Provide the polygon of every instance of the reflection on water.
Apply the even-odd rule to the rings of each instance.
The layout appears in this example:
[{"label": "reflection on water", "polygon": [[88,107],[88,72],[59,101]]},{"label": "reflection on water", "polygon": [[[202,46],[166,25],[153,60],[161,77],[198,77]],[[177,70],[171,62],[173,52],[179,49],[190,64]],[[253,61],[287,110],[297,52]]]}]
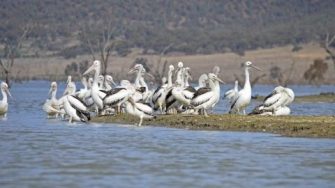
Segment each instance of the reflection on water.
[{"label": "reflection on water", "polygon": [[[27,85],[16,85],[11,89],[16,101],[10,102],[10,110],[7,120],[0,120],[0,187],[21,187],[25,186],[34,187],[60,186],[69,187],[169,187],[271,187],[332,187],[335,183],[335,140],[323,139],[288,138],[270,134],[208,131],[196,131],[151,127],[136,127],[131,125],[66,123],[55,120],[47,120],[41,109],[41,105],[46,97],[48,90],[48,82],[32,82]],[[312,104],[294,104],[295,114],[311,113]],[[216,111],[223,112],[227,110],[222,103]],[[266,92],[271,91],[272,87],[266,87]]]}]

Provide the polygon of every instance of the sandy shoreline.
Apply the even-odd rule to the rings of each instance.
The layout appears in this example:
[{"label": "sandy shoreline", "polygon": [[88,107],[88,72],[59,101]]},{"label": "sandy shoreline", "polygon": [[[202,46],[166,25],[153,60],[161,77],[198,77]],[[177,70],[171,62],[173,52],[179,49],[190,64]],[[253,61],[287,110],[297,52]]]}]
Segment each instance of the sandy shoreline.
[{"label": "sandy shoreline", "polygon": [[[144,120],[143,125],[157,126],[195,130],[209,130],[232,131],[261,132],[272,133],[292,137],[304,137],[327,138],[335,138],[335,116],[287,116],[279,117],[257,116],[246,116],[225,114],[223,115],[210,115],[210,117],[199,116],[171,115],[163,115],[151,120]],[[139,118],[130,115],[122,114],[123,115],[93,117],[92,122],[103,123],[108,123],[135,124],[139,122]]]}]

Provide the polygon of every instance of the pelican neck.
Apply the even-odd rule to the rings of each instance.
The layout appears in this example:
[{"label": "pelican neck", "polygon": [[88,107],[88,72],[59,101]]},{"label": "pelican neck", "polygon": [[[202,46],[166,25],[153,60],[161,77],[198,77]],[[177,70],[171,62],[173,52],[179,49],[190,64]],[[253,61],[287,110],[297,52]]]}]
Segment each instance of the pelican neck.
[{"label": "pelican neck", "polygon": [[5,91],[1,88],[2,95],[3,97],[2,102],[5,102],[6,104],[7,100],[7,95]]}]

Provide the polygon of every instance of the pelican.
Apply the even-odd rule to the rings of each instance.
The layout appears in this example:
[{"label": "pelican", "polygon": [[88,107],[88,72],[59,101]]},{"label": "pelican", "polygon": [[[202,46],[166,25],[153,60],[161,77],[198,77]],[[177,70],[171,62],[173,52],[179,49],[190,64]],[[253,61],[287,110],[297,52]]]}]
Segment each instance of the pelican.
[{"label": "pelican", "polygon": [[[137,72],[136,78],[134,84],[136,90],[139,91],[140,91],[142,97],[140,99],[139,97],[133,98],[136,101],[138,101],[142,99],[146,102],[149,102],[153,94],[153,91],[149,90],[148,86],[143,77],[145,75],[147,75],[153,78],[155,76],[152,76],[149,72],[148,74],[142,64],[137,64],[127,73],[130,74],[136,72]],[[139,96],[138,93],[137,95]]]},{"label": "pelican", "polygon": [[64,96],[59,100],[59,104],[63,106],[65,112],[70,118],[69,117],[69,122],[71,123],[74,121],[79,121],[86,122],[90,120],[90,113],[87,111],[87,107],[83,101],[79,98],[75,96],[71,95],[66,95],[68,96]]},{"label": "pelican", "polygon": [[153,109],[148,104],[139,102],[135,102],[132,98],[133,97],[129,97],[127,101],[125,102],[127,114],[128,113],[132,115],[136,116],[140,118],[140,122],[139,122],[138,126],[141,126],[143,121],[143,118],[148,119],[150,119],[155,117],[153,114]]},{"label": "pelican", "polygon": [[214,66],[213,69],[213,73],[218,76],[219,76],[220,72],[221,71],[219,66]]},{"label": "pelican", "polygon": [[235,83],[234,88],[229,90],[225,93],[223,98],[229,99],[228,100],[231,106],[232,104],[235,100],[237,96],[238,98],[238,80],[236,80]]},{"label": "pelican", "polygon": [[105,78],[105,84],[106,90],[109,90],[113,88],[112,85],[116,86],[116,82],[115,84],[113,77],[110,75],[106,75]]},{"label": "pelican", "polygon": [[245,114],[245,108],[250,104],[251,98],[251,92],[252,94],[251,86],[249,78],[249,69],[252,68],[253,68],[260,71],[262,70],[252,64],[252,62],[248,61],[244,63],[245,69],[245,81],[243,89],[240,90],[236,98],[232,104],[229,113],[239,113],[243,111],[244,116]]},{"label": "pelican", "polygon": [[194,90],[198,90],[200,88],[208,86],[207,85],[208,75],[207,74],[203,74],[199,77],[198,82],[198,86],[194,88],[196,89]]},{"label": "pelican", "polygon": [[207,117],[208,116],[206,110],[207,110],[214,107],[220,97],[220,87],[219,83],[225,83],[220,79],[213,73],[209,73],[208,75],[209,81],[208,79],[209,84],[209,88],[206,87],[198,89],[194,94],[193,98],[192,99],[191,104],[195,110],[197,110],[201,109],[204,111],[204,115]]},{"label": "pelican", "polygon": [[166,85],[164,80],[162,86],[157,88],[157,89],[154,93],[152,99],[152,101],[154,105],[154,110],[156,110],[159,108],[161,113],[163,113],[163,108],[165,108],[166,104],[167,94],[172,88],[173,83],[172,82],[172,78],[174,69],[175,69],[173,65],[170,65],[169,67],[168,76],[168,80]]},{"label": "pelican", "polygon": [[82,77],[81,81],[84,87],[85,88],[80,89],[76,94],[77,96],[83,100],[89,97],[90,95],[90,90],[88,88],[88,82],[86,77]]},{"label": "pelican", "polygon": [[105,98],[105,93],[101,91],[100,90],[98,83],[98,81],[101,69],[101,63],[99,60],[95,60],[91,66],[83,73],[83,75],[87,75],[89,73],[95,70],[93,82],[91,89],[91,96],[96,106],[96,108],[95,110],[98,115],[100,109],[101,110],[102,110],[104,106],[103,101],[104,96]]},{"label": "pelican", "polygon": [[[190,104],[194,94],[196,91],[193,87],[189,85],[188,80],[192,78],[190,72],[190,68],[188,67],[184,68],[181,76],[181,79],[183,79],[183,81],[181,85],[178,85],[172,89],[172,94],[177,101],[183,106],[181,107],[188,107]],[[181,82],[176,82],[179,83]]]},{"label": "pelican", "polygon": [[0,115],[5,117],[7,116],[8,106],[7,97],[7,93],[11,98],[11,96],[8,86],[5,82],[2,82],[1,85],[1,91],[3,99],[0,102]]},{"label": "pelican", "polygon": [[69,75],[66,83],[67,83],[67,85],[71,84],[74,89],[74,91],[76,91],[76,87],[75,82],[72,81],[72,76]]},{"label": "pelican", "polygon": [[290,110],[287,106],[288,105],[293,102],[294,98],[294,93],[291,89],[282,87],[283,86],[277,86],[269,95],[265,97],[262,104],[253,109],[253,110],[250,114],[271,115],[276,115],[274,116],[281,115],[289,115],[291,111]]},{"label": "pelican", "polygon": [[135,89],[133,85],[130,84],[130,82],[122,81],[123,87],[119,87],[112,89],[108,91],[102,91],[105,93],[105,97],[103,99],[104,104],[107,105],[114,107],[116,106],[117,107],[117,111],[118,113],[121,112],[121,106],[124,102],[128,100],[129,97],[135,93]]},{"label": "pelican", "polygon": [[51,94],[51,98],[46,100],[46,101],[43,106],[43,110],[47,113],[47,118],[56,117],[57,119],[59,112],[60,114],[58,100],[56,98],[57,88],[57,84],[56,82],[52,82],[50,87],[49,94],[50,96]]},{"label": "pelican", "polygon": [[163,111],[163,104],[165,97],[165,91],[167,87],[166,81],[166,77],[163,77],[162,80],[162,82],[160,86],[158,87],[157,88],[154,92],[151,99],[152,99],[152,103],[154,107],[154,110],[160,109],[161,114]]},{"label": "pelican", "polygon": [[63,94],[63,96],[70,95],[71,95],[75,94],[76,90],[76,86],[75,86],[74,82],[69,82],[67,85],[67,86]]}]

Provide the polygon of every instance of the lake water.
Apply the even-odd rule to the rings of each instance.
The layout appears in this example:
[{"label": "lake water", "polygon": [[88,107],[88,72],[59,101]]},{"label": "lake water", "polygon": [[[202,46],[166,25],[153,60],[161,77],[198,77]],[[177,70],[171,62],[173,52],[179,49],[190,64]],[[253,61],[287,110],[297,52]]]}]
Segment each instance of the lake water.
[{"label": "lake water", "polygon": [[[289,138],[271,134],[209,131],[194,131],[178,129],[151,127],[138,127],[131,125],[80,123],[71,124],[57,120],[50,120],[46,119],[41,107],[47,95],[49,82],[31,82],[23,84],[15,84],[11,90],[15,100],[10,101],[10,109],[7,119],[0,120],[0,187],[152,187],[335,187],[335,139]],[[323,103],[319,104],[300,103],[292,105],[293,114],[334,114],[334,104]],[[329,92],[334,91],[334,86],[310,87],[293,86],[297,96],[310,93]],[[270,93],[274,86],[257,86],[253,90],[260,95]],[[221,113],[228,111],[223,102],[217,107],[216,112]],[[225,85],[223,91],[230,87]],[[64,83],[59,86],[64,89]],[[64,90],[60,89],[59,94]]]}]

